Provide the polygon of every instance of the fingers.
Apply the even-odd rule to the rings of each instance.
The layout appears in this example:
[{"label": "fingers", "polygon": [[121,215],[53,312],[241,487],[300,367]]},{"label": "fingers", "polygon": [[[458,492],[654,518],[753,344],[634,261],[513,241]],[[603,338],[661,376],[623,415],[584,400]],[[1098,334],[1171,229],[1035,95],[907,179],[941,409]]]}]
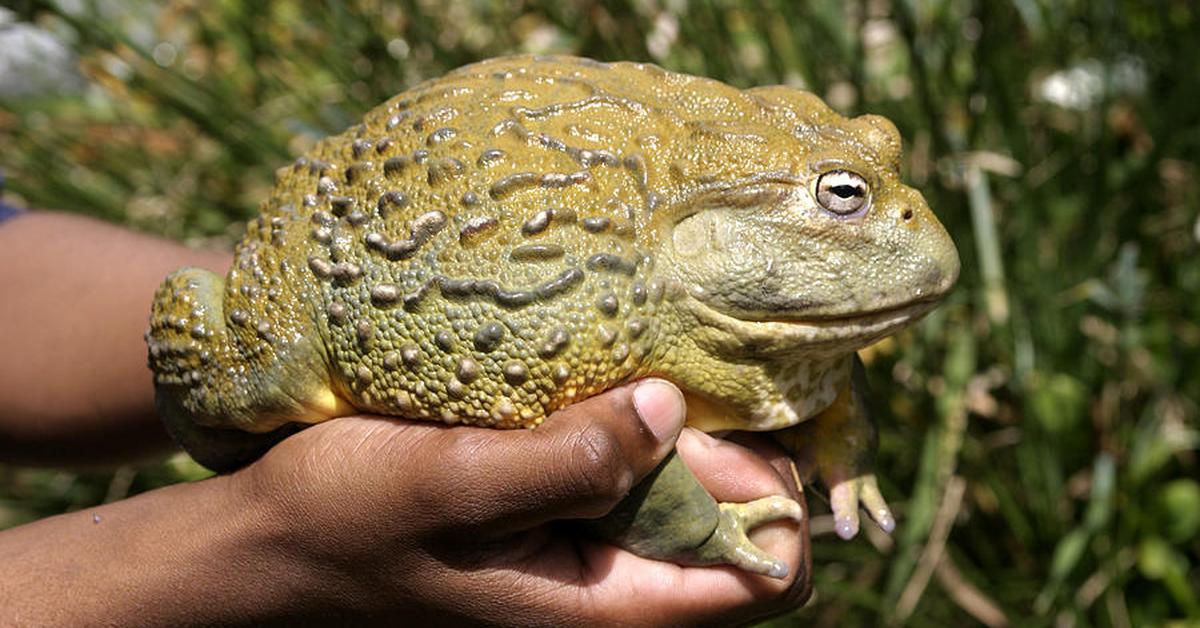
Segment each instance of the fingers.
[{"label": "fingers", "polygon": [[[646,380],[590,398],[550,415],[542,425],[532,430],[446,430],[447,442],[438,457],[455,462],[444,470],[431,470],[431,480],[444,485],[439,492],[445,496],[437,505],[442,523],[453,528],[474,527],[500,534],[558,519],[591,518],[603,515],[628,493],[634,483],[653,469],[673,447],[685,417],[683,397],[676,387],[662,380]],[[432,485],[423,492],[437,496],[438,488]]]},{"label": "fingers", "polygon": [[690,429],[685,429],[678,440],[677,449],[685,462],[706,490],[720,501],[746,502],[768,495],[779,495],[792,496],[788,487],[770,463],[770,458],[761,452],[723,438],[715,438],[705,433]]}]

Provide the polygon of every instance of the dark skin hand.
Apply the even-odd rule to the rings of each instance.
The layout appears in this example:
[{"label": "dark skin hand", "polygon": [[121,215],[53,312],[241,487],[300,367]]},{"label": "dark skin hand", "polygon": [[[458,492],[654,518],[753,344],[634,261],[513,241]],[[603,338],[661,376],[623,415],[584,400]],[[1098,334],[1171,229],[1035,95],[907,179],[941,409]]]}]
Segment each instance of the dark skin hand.
[{"label": "dark skin hand", "polygon": [[[675,446],[717,500],[744,501],[770,494],[796,494],[785,455],[758,440],[730,443],[682,428],[683,397],[665,381],[649,380],[614,390],[560,411],[535,430],[500,431],[371,417],[343,417],[312,427],[280,443],[263,458],[234,474],[157,490],[127,500],[51,518],[0,533],[0,625],[252,625],[412,623],[535,625],[742,624],[796,607],[808,594],[807,531],[790,522],[774,522],[753,532],[755,543],[788,561],[792,577],[781,581],[750,575],[731,568],[688,568],[644,559],[614,547],[584,539],[564,520],[603,515]],[[78,442],[69,421],[82,417],[86,428],[99,435],[121,408],[134,412],[124,425],[157,434],[130,448],[90,443],[106,451],[92,460],[153,449],[161,431],[150,424],[149,374],[140,372],[137,385],[122,386],[103,371],[136,371],[114,347],[130,341],[117,332],[90,337],[91,351],[65,356],[92,366],[73,369],[82,381],[66,382],[26,377],[33,390],[0,389],[3,407],[24,410],[0,415],[0,456],[8,456],[28,443]],[[74,246],[71,262],[46,256],[43,274],[77,287],[70,312],[29,295],[44,290],[57,300],[63,293],[28,283],[24,306],[43,312],[25,347],[58,346],[55,334],[37,339],[60,316],[66,325],[77,325],[82,312],[99,321],[95,302],[80,299],[79,287],[95,281],[97,264],[80,258],[88,247]],[[112,235],[127,246],[126,233],[81,219],[45,216],[70,222],[112,258],[137,259],[138,245],[104,249],[96,241]],[[71,396],[42,408],[19,397],[47,395],[44,384],[64,395],[107,394],[106,381],[128,396],[123,403]],[[43,217],[30,215],[0,229],[0,269],[31,259],[5,247],[8,229]],[[160,275],[129,288],[127,306],[147,304]],[[10,351],[0,358],[0,381],[27,367]],[[132,312],[113,305],[111,329]],[[145,363],[139,327],[135,344],[138,365]],[[38,247],[27,240],[7,240],[8,247]],[[189,262],[182,250],[169,267]],[[97,289],[96,301],[111,296]],[[110,285],[127,285],[112,275]],[[146,308],[136,314],[144,326]]]}]

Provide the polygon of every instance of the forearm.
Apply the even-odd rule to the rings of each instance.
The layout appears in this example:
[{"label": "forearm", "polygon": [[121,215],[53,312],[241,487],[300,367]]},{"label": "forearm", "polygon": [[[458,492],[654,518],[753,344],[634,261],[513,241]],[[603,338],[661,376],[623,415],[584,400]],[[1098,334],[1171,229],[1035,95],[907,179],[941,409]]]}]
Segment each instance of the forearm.
[{"label": "forearm", "polygon": [[254,625],[281,619],[283,613],[303,613],[307,602],[300,585],[305,571],[291,565],[277,533],[278,522],[272,523],[262,508],[243,499],[240,492],[231,489],[231,478],[223,476],[197,483],[171,486],[128,500],[55,517],[0,533],[0,626],[99,625],[177,626],[182,625]]},{"label": "forearm", "polygon": [[155,419],[151,376],[145,365],[144,333],[154,289],[170,271],[189,264],[223,273],[228,268],[229,254],[191,250],[177,243],[133,232],[87,218],[47,212],[37,212],[13,219],[0,227],[0,285],[7,296],[0,301],[0,348],[0,460],[19,463],[50,464],[105,463],[164,450],[169,442]]}]

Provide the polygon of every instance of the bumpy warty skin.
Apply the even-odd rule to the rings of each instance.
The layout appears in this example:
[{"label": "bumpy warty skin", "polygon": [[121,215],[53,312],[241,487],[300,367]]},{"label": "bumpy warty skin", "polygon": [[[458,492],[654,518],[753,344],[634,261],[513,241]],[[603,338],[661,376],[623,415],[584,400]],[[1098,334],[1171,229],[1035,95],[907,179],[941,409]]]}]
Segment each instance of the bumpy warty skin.
[{"label": "bumpy warty skin", "polygon": [[[852,352],[920,317],[952,286],[959,268],[954,246],[919,194],[899,181],[900,140],[892,124],[874,115],[846,120],[809,93],[779,86],[745,90],[639,63],[602,64],[577,58],[510,57],[468,66],[399,95],[366,114],[362,122],[278,171],[274,191],[250,225],[226,280],[185,269],[169,278],[157,294],[148,338],[160,401],[190,414],[200,425],[264,432],[289,422],[310,423],[360,411],[506,428],[535,426],[558,408],[638,377],[658,375],[678,383],[689,397],[689,422],[703,429],[777,429],[805,420],[830,404],[847,379]],[[851,215],[833,214],[816,201],[818,178],[833,169],[855,172],[869,187],[866,209]]]}]

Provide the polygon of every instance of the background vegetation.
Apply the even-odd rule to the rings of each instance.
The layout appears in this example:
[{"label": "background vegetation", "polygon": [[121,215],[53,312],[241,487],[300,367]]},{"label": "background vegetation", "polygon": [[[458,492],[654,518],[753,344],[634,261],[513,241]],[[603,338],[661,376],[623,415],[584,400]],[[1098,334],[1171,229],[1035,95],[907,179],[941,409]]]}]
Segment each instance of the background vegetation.
[{"label": "background vegetation", "polygon": [[[380,99],[461,64],[512,51],[567,52],[600,58],[644,60],[745,86],[779,82],[810,88],[844,113],[880,112],[894,120],[907,140],[906,177],[924,193],[956,239],[963,259],[962,283],[946,305],[914,330],[869,351],[871,377],[884,415],[880,461],[884,490],[901,515],[899,531],[890,539],[875,530],[848,544],[834,538],[827,515],[814,519],[817,595],[810,605],[775,625],[982,624],[1134,626],[1200,622],[1200,465],[1197,461],[1200,384],[1200,172],[1200,8],[1186,0],[1001,0],[816,0],[809,2],[510,0],[378,2],[76,2],[6,2],[18,19],[45,27],[68,45],[78,75],[49,90],[7,95],[0,103],[0,157],[11,203],[70,209],[209,246],[229,246],[270,186],[272,170],[325,134],[341,131]],[[164,465],[85,474],[0,468],[0,528],[194,476],[197,470],[180,456]],[[823,513],[823,488],[813,487],[809,501]]]}]

